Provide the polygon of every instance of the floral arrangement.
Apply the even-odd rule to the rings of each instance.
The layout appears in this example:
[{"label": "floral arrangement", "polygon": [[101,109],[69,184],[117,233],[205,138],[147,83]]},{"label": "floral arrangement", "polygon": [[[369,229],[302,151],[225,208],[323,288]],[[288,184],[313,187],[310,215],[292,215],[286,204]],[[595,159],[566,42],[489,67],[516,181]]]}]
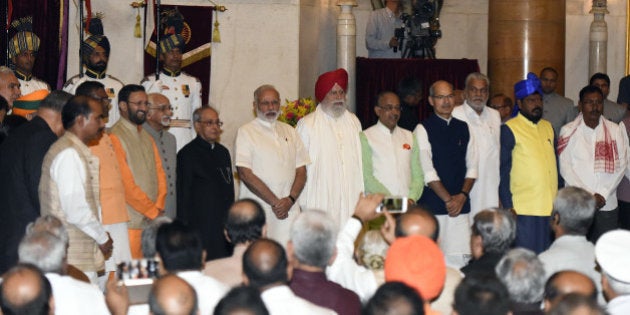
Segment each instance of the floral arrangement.
[{"label": "floral arrangement", "polygon": [[313,99],[309,97],[305,98],[301,98],[297,100],[289,101],[287,98],[285,101],[285,105],[281,107],[281,113],[278,120],[286,123],[294,127],[296,126],[299,120],[308,114],[315,110],[317,105]]}]

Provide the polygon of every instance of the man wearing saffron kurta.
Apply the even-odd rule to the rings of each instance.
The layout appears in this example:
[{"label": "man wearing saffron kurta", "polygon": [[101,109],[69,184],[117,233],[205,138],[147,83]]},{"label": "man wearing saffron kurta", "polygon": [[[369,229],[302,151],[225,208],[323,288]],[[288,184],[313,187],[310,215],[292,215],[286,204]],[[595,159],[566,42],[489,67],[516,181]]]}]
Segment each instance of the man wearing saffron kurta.
[{"label": "man wearing saffron kurta", "polygon": [[419,199],[424,187],[424,179],[419,158],[419,149],[414,136],[410,131],[397,126],[401,111],[401,105],[398,97],[394,92],[387,91],[379,94],[377,104],[374,108],[376,114],[379,118],[377,123],[360,134],[362,147],[364,185],[367,193],[380,193],[386,196],[399,196],[408,197],[410,204],[414,204]]},{"label": "man wearing saffron kurta", "polygon": [[141,245],[141,232],[149,223],[149,221],[164,213],[166,191],[166,178],[157,147],[153,139],[141,126],[145,122],[148,109],[148,97],[143,87],[139,85],[128,85],[123,87],[119,93],[119,106],[121,118],[112,128],[112,142],[120,166],[125,192],[125,197],[129,216],[128,231],[132,258],[142,258]]},{"label": "man wearing saffron kurta", "polygon": [[551,242],[551,233],[549,227],[549,222],[553,201],[556,195],[558,186],[556,159],[554,147],[554,133],[551,124],[542,118],[543,108],[542,96],[543,92],[538,78],[533,73],[529,73],[526,80],[520,81],[513,86],[519,109],[519,114],[501,126],[501,155],[499,196],[503,208],[515,211],[517,215],[517,234],[515,244],[519,247],[524,247],[539,253],[547,249]]},{"label": "man wearing saffron kurta", "polygon": [[315,91],[316,98],[320,102],[316,110],[303,118],[297,125],[297,130],[309,154],[311,162],[307,167],[308,178],[299,202],[302,210],[319,209],[330,213],[338,226],[343,226],[350,217],[360,194],[364,189],[362,171],[361,145],[359,137],[361,126],[357,117],[346,109],[346,91],[348,83],[348,73],[342,68],[322,74],[316,82]]}]

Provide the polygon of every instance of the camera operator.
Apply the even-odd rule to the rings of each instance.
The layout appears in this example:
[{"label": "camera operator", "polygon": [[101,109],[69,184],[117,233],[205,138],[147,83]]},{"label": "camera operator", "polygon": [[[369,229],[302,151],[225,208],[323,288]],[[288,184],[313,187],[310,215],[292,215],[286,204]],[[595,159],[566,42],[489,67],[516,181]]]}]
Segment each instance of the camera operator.
[{"label": "camera operator", "polygon": [[385,0],[385,8],[374,10],[371,14],[366,27],[366,46],[368,50],[368,58],[401,58],[401,50],[398,43],[403,39],[395,37],[395,30],[401,27],[403,23],[401,19],[401,7],[400,0]]}]

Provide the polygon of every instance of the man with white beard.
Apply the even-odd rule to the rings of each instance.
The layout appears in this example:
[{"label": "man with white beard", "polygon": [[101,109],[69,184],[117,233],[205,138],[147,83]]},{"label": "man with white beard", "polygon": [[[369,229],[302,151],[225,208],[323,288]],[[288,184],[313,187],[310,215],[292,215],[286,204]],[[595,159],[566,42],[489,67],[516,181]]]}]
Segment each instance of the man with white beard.
[{"label": "man with white beard", "polygon": [[468,75],[465,82],[464,96],[465,100],[464,104],[453,109],[452,116],[467,123],[475,144],[477,153],[483,152],[484,157],[479,159],[478,170],[478,176],[470,193],[471,210],[470,215],[471,219],[481,210],[499,207],[498,189],[500,180],[499,168],[500,160],[500,135],[501,119],[498,111],[486,105],[489,95],[489,80],[486,75],[476,72]]},{"label": "man with white beard", "polygon": [[309,114],[299,121],[297,129],[310,155],[311,163],[307,168],[309,178],[304,189],[304,194],[299,203],[303,209],[318,209],[329,212],[339,227],[343,226],[350,217],[360,194],[364,191],[362,171],[362,158],[360,137],[361,125],[357,117],[346,109],[346,91],[348,83],[348,75],[344,68],[321,74],[315,85],[315,96],[320,103],[315,112]]},{"label": "man with white beard", "polygon": [[273,85],[262,85],[255,90],[253,105],[257,118],[239,128],[236,138],[235,149],[235,163],[241,181],[239,199],[251,198],[259,202],[263,207],[267,221],[267,235],[281,244],[286,244],[289,239],[291,223],[300,212],[300,208],[296,201],[299,197],[304,187],[306,180],[306,165],[310,163],[309,157],[302,141],[293,127],[277,120],[280,113],[280,95]]}]

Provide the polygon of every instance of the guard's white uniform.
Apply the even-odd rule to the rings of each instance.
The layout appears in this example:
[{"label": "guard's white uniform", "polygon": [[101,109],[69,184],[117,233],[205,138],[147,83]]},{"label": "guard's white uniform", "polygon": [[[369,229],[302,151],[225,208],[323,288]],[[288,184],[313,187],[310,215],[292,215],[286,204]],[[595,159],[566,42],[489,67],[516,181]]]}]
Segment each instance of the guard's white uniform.
[{"label": "guard's white uniform", "polygon": [[75,94],[77,87],[85,81],[96,81],[101,83],[105,86],[105,90],[111,102],[111,106],[109,112],[109,118],[106,124],[106,128],[111,128],[113,125],[120,117],[118,105],[118,99],[117,95],[124,85],[124,83],[111,75],[104,75],[100,77],[95,76],[88,72],[86,72],[84,76],[80,78],[78,74],[65,82],[63,90],[69,93]]}]

